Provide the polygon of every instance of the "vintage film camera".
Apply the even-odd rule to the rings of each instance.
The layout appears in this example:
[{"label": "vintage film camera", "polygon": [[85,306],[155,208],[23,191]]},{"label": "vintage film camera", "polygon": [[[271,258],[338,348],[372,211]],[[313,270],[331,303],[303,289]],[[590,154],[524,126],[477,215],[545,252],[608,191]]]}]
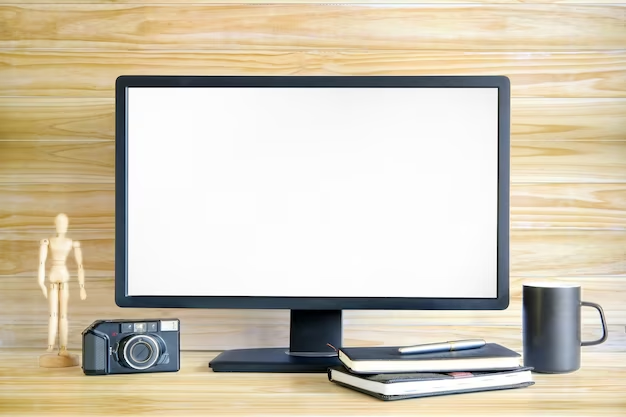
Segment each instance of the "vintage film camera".
[{"label": "vintage film camera", "polygon": [[175,372],[180,370],[180,332],[178,319],[152,319],[150,320],[97,320],[84,330],[82,334],[82,364],[83,372],[87,375],[96,375],[165,372]]}]

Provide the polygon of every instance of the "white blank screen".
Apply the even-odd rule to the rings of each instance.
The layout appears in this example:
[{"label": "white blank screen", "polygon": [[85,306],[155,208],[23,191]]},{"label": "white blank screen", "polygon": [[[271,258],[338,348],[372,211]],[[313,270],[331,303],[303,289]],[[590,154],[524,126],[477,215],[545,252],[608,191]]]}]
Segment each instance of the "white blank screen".
[{"label": "white blank screen", "polygon": [[497,290],[497,214],[498,90],[483,88],[128,88],[128,291],[130,296],[160,296],[435,297],[494,298]]}]

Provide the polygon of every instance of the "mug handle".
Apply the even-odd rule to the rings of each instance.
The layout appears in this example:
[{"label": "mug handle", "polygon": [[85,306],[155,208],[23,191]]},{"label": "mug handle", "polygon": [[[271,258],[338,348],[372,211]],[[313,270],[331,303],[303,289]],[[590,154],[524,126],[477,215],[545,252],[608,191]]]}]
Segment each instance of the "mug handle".
[{"label": "mug handle", "polygon": [[581,346],[588,346],[597,345],[602,343],[606,341],[608,337],[607,327],[603,310],[600,305],[595,303],[582,301],[581,304],[583,306],[592,307],[598,310],[600,317],[602,325],[602,329],[603,333],[601,338],[593,341],[582,341]]}]

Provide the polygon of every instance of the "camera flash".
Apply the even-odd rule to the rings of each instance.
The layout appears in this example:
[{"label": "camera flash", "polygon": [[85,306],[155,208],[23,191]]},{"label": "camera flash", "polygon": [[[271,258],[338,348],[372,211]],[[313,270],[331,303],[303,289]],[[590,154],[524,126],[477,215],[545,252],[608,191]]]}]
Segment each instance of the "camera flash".
[{"label": "camera flash", "polygon": [[135,323],[134,326],[134,331],[137,332],[145,332],[146,330],[146,323]]},{"label": "camera flash", "polygon": [[178,329],[178,321],[174,320],[169,320],[171,321],[161,321],[161,331],[177,331]]}]

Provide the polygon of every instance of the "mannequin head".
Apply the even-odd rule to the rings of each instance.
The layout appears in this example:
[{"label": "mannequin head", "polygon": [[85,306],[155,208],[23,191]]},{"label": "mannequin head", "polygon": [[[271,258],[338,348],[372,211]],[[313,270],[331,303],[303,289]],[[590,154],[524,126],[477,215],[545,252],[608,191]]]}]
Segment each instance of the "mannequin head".
[{"label": "mannequin head", "polygon": [[57,233],[62,234],[68,233],[67,232],[68,226],[68,222],[69,224],[68,217],[63,213],[61,213],[56,216],[55,221],[56,229]]}]

